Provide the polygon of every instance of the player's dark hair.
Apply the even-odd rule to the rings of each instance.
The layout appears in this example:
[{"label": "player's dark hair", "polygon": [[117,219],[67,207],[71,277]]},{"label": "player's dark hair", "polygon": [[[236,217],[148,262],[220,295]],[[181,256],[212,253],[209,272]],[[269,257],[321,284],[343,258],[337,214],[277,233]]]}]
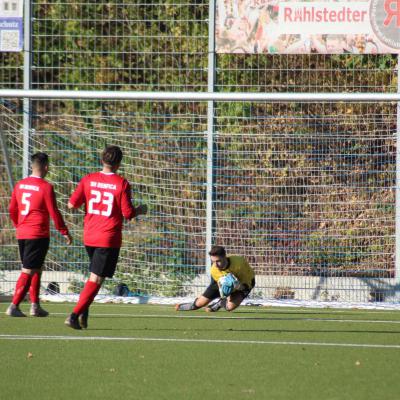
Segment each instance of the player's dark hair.
[{"label": "player's dark hair", "polygon": [[121,150],[119,146],[110,145],[105,148],[102,154],[102,160],[104,163],[113,167],[121,163],[121,162],[123,155]]},{"label": "player's dark hair", "polygon": [[49,158],[47,154],[42,152],[37,152],[31,156],[31,164],[39,167],[42,168],[46,167],[49,163]]},{"label": "player's dark hair", "polygon": [[224,247],[215,245],[216,246],[212,246],[211,251],[210,249],[209,254],[210,256],[214,256],[225,257],[226,255],[226,251]]}]

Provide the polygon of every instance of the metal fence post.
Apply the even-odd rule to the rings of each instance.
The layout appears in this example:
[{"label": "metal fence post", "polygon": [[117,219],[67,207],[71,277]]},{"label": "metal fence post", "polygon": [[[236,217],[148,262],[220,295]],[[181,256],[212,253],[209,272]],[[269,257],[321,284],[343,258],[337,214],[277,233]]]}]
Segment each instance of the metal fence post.
[{"label": "metal fence post", "polygon": [[[24,63],[23,86],[25,91],[31,89],[31,85],[32,75],[31,71],[32,63],[32,46],[31,1],[24,1]],[[31,107],[32,101],[30,98],[24,98],[23,101],[23,171],[23,177],[29,176],[30,170],[30,157],[32,150],[31,125],[32,118],[31,117],[32,111]]]},{"label": "metal fence post", "polygon": [[[214,110],[215,102],[212,100],[207,102],[207,176],[206,211],[206,250],[205,248],[206,270],[208,276],[210,273],[211,263],[208,254],[208,252],[212,244],[212,240],[214,231],[214,192],[214,120]],[[209,21],[208,44],[208,92],[214,92],[215,78],[215,0],[211,0],[209,4]]]}]

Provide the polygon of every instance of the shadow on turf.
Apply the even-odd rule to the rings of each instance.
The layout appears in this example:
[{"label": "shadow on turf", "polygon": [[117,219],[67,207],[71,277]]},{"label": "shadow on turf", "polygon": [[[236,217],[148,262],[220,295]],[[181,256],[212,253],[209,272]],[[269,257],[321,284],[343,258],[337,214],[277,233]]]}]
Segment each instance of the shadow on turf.
[{"label": "shadow on turf", "polygon": [[[308,322],[317,321],[331,321],[331,319],[317,318],[313,319],[307,318],[293,318],[259,317],[236,317],[229,318],[228,314],[219,317],[215,315],[210,316],[206,314],[207,315],[203,315],[193,316],[193,319],[200,320],[211,320],[242,321],[304,321],[310,321]],[[137,315],[127,315],[123,317],[119,316],[114,316],[110,315],[102,317],[98,315],[93,318],[104,318],[119,319],[117,318],[126,319],[130,318],[133,319],[143,319],[143,316]],[[162,318],[163,320],[174,319],[180,319],[175,316],[163,316]],[[145,319],[159,319],[159,316],[146,316]],[[190,316],[186,314],[185,319],[190,319]]]},{"label": "shadow on turf", "polygon": [[[240,310],[236,310],[232,313],[237,314],[271,314],[276,314],[293,315],[291,314],[297,315],[301,314],[302,315],[328,315],[330,314],[328,310],[324,312],[322,311],[318,312],[318,311],[280,311],[274,310],[268,309],[270,310],[248,310],[244,311]],[[340,312],[340,315],[352,315],[363,314],[362,312],[357,310],[357,311]],[[336,312],[332,312],[332,314],[336,314]]]},{"label": "shadow on turf", "polygon": [[252,333],[258,333],[262,332],[267,333],[313,333],[317,334],[324,333],[331,333],[372,334],[400,334],[400,331],[368,330],[362,329],[364,330],[326,329],[243,329],[223,328],[219,329],[213,328],[197,328],[192,330],[181,328],[117,328],[89,328],[90,331],[111,331],[115,332],[119,331],[124,332],[128,331],[137,332],[184,332],[188,333],[207,332],[233,332],[241,333],[245,332]]},{"label": "shadow on turf", "polygon": [[[306,317],[304,313],[303,316],[295,317],[277,317],[273,315],[265,316],[239,316],[235,317],[234,314],[241,314],[237,312],[231,313],[226,312],[219,315],[213,314],[184,314],[181,319],[186,319],[207,320],[211,321],[215,320],[236,321],[289,321],[318,322],[346,322],[346,320],[342,320],[339,318],[316,318]],[[122,317],[119,315],[109,315],[103,316],[98,314],[93,318],[128,319],[143,319],[144,317],[140,315],[131,315],[127,314]],[[348,322],[352,322],[356,323],[359,322],[366,323],[370,322],[374,324],[375,320],[356,319]],[[178,315],[166,315],[162,317],[163,320],[174,319],[180,319]],[[160,319],[159,315],[150,316],[146,314],[145,319]],[[357,314],[350,314],[354,316]],[[318,313],[314,314],[318,316]],[[322,314],[326,316],[328,314]],[[290,313],[293,314],[297,313]]]}]

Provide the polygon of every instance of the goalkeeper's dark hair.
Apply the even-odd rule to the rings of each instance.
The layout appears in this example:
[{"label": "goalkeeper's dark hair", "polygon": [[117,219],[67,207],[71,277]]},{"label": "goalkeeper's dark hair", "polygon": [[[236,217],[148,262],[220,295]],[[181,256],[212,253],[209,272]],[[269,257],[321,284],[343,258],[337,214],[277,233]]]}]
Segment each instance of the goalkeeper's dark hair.
[{"label": "goalkeeper's dark hair", "polygon": [[216,246],[212,246],[210,252],[209,250],[209,254],[210,256],[214,256],[225,257],[226,255],[226,251],[224,247],[215,245]]},{"label": "goalkeeper's dark hair", "polygon": [[37,152],[31,156],[31,162],[32,166],[38,167],[42,169],[49,165],[49,158],[47,154],[43,152]]},{"label": "goalkeeper's dark hair", "polygon": [[123,156],[123,154],[119,146],[111,145],[105,148],[102,154],[102,161],[106,164],[113,167],[120,164]]}]

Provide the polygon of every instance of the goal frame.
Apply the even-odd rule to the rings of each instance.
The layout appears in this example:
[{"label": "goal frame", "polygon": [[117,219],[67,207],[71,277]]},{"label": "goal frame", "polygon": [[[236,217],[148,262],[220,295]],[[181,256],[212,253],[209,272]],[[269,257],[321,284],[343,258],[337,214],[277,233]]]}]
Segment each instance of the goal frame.
[{"label": "goal frame", "polygon": [[[211,245],[214,226],[212,204],[213,170],[212,166],[213,158],[214,128],[214,108],[216,102],[262,102],[271,103],[275,102],[286,103],[353,102],[384,102],[396,104],[397,120],[396,143],[400,143],[400,81],[398,85],[398,93],[225,93],[213,91],[213,81],[212,78],[209,82],[209,92],[162,92],[140,91],[104,91],[94,90],[90,91],[78,90],[42,90],[20,89],[0,89],[0,99],[22,99],[24,106],[24,115],[28,114],[25,108],[32,100],[40,99],[96,100],[155,101],[198,102],[207,102],[207,166],[206,229],[206,244],[205,261],[207,274],[209,274],[210,264],[207,249]],[[395,276],[396,288],[400,287],[400,146],[396,146],[396,174],[395,197]],[[29,172],[29,159],[31,144],[31,129],[23,129],[24,154],[23,167],[23,176],[27,176]],[[10,185],[12,186],[14,181],[11,175],[11,167],[4,139],[1,141],[2,149]],[[396,289],[396,300],[400,302],[400,291]],[[28,123],[25,117],[24,124]]]}]

